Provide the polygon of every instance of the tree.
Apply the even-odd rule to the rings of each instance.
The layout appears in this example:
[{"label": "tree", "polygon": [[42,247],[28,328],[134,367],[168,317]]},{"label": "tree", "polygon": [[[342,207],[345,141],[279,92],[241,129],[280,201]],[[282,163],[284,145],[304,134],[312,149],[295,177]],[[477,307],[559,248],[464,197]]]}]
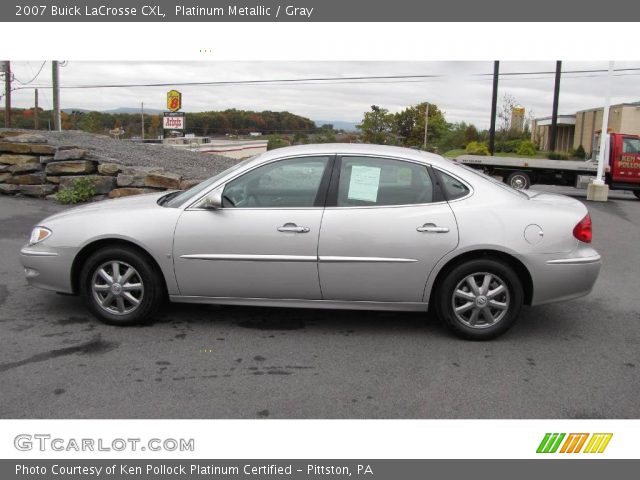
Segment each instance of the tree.
[{"label": "tree", "polygon": [[464,134],[465,142],[466,143],[479,140],[479,136],[477,128],[472,124],[470,124],[465,130]]},{"label": "tree", "polygon": [[394,116],[388,112],[388,110],[372,104],[371,111],[365,113],[361,124],[357,125],[357,128],[362,131],[362,138],[366,143],[383,144],[395,144],[395,138],[393,134]]},{"label": "tree", "polygon": [[502,139],[506,139],[511,128],[512,109],[518,105],[518,104],[514,96],[510,94],[505,93],[502,98],[501,103],[498,110],[497,116],[499,121],[498,130]]},{"label": "tree", "polygon": [[[403,144],[410,147],[420,147],[424,145],[425,112],[427,107],[427,103],[425,102],[407,108],[399,112],[394,115],[394,132],[400,137]],[[427,139],[429,145],[438,145],[446,134],[450,129],[442,111],[434,104],[428,104],[428,134]]]}]

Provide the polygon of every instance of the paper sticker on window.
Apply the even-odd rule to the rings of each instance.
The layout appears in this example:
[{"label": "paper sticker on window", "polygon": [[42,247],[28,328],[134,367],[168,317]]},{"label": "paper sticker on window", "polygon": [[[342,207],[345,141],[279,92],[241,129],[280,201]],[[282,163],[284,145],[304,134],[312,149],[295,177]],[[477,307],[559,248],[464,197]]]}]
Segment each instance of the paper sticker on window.
[{"label": "paper sticker on window", "polygon": [[348,195],[348,199],[353,200],[357,200],[371,202],[376,202],[378,192],[381,169],[376,167],[361,166],[355,165],[351,167],[351,174]]}]

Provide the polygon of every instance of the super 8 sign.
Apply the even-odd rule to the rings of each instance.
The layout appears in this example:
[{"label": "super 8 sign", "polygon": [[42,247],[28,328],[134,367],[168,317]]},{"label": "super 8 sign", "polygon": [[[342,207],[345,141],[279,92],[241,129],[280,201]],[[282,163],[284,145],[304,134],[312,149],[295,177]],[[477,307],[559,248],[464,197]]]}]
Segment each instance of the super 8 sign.
[{"label": "super 8 sign", "polygon": [[172,90],[167,93],[167,109],[172,112],[175,112],[181,109],[181,93],[176,90]]}]

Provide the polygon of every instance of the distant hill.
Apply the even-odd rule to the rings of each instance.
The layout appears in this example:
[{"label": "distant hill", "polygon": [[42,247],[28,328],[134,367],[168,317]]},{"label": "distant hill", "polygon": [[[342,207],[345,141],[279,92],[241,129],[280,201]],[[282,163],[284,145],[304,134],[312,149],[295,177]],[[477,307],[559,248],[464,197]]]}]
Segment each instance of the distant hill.
[{"label": "distant hill", "polygon": [[[103,110],[104,113],[117,114],[140,114],[140,107],[135,108],[127,107],[120,107],[113,109]],[[164,110],[149,108],[144,108],[144,114],[161,114]]]},{"label": "distant hill", "polygon": [[65,113],[70,114],[74,112],[87,113],[92,111],[93,110],[78,108],[63,108],[61,111]]},{"label": "distant hill", "polygon": [[[140,114],[140,108],[122,107],[113,109],[101,110],[99,111],[103,113],[114,114]],[[76,112],[87,113],[95,110],[80,108],[65,108],[61,110],[66,113],[70,114],[75,111]],[[144,110],[145,114],[161,114],[164,110],[148,108],[150,109],[145,108]]]},{"label": "distant hill", "polygon": [[349,132],[353,132],[357,131],[356,124],[357,126],[358,122],[351,122],[335,120],[314,120],[314,123],[319,127],[325,124],[331,124],[335,130],[343,130]]}]

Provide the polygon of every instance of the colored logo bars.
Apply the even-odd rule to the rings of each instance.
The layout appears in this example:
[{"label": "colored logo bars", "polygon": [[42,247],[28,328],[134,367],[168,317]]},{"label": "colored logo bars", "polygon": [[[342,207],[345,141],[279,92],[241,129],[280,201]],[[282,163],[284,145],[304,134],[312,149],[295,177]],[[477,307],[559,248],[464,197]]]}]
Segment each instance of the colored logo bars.
[{"label": "colored logo bars", "polygon": [[571,433],[567,435],[566,433],[546,433],[537,449],[536,453],[603,453],[612,437],[613,433]]}]

